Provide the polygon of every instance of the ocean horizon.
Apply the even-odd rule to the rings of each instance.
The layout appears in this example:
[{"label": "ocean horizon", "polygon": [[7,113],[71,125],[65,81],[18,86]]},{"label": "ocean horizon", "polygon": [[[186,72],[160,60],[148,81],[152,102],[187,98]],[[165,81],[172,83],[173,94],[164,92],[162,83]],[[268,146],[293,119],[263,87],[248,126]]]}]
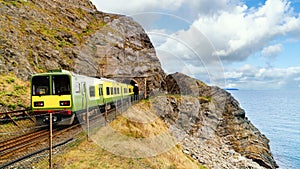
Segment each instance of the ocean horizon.
[{"label": "ocean horizon", "polygon": [[240,105],[245,111],[248,118],[270,141],[270,146],[272,154],[278,165],[280,169],[295,169],[300,168],[300,103],[300,90],[232,90],[234,91],[229,91],[235,98],[240,104]]}]

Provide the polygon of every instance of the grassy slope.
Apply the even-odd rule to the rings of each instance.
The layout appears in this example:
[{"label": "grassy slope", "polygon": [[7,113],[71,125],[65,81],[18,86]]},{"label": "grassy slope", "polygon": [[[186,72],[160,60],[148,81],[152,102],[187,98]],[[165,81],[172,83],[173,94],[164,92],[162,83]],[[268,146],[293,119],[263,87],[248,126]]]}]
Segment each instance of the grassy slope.
[{"label": "grassy slope", "polygon": [[[104,24],[101,19],[97,18],[80,8],[74,7],[70,3],[70,7],[65,7],[69,14],[81,21],[84,20],[88,20],[86,29],[82,30],[78,25],[70,21],[63,13],[59,13],[53,9],[50,11],[43,9],[29,1],[19,0],[0,0],[0,8],[8,7],[8,9],[13,9],[14,12],[1,13],[2,16],[0,22],[1,26],[0,31],[0,58],[3,65],[17,67],[11,69],[22,69],[27,64],[18,63],[17,59],[4,55],[3,51],[7,49],[15,54],[22,53],[22,57],[17,55],[22,62],[28,60],[32,69],[37,72],[42,72],[47,71],[43,62],[36,59],[43,56],[45,52],[53,53],[53,51],[58,51],[61,57],[59,60],[64,60],[67,64],[71,65],[73,61],[64,53],[64,49],[69,47],[78,46],[85,42],[85,38],[92,34],[101,28]],[[16,110],[17,109],[26,108],[30,106],[30,96],[29,81],[22,81],[13,72],[6,74],[1,74],[0,79],[0,111]],[[67,35],[73,39],[72,44],[60,36]],[[39,60],[45,59],[44,57]],[[0,69],[2,73],[4,71]]]},{"label": "grassy slope", "polygon": [[25,108],[29,107],[30,103],[30,86],[29,82],[25,82],[16,77],[15,75],[10,73],[11,74],[1,74],[0,79],[0,105],[8,108],[12,110],[18,108]]},{"label": "grassy slope", "polygon": [[[0,44],[0,49],[10,48],[15,53],[21,53],[23,54],[21,59],[26,60],[30,63],[31,68],[37,72],[42,72],[46,71],[46,66],[43,61],[35,58],[37,57],[43,59],[49,59],[55,51],[58,62],[60,60],[61,60],[70,67],[74,63],[67,52],[70,47],[79,46],[85,42],[86,38],[94,33],[105,25],[101,18],[99,18],[80,8],[64,2],[60,2],[66,6],[53,8],[46,3],[41,2],[36,4],[42,4],[48,8],[44,9],[30,1],[18,0],[8,0],[10,1],[0,0],[0,7],[2,8],[6,7],[14,12],[1,13],[2,16],[0,22],[1,25],[0,32],[8,32],[5,34],[0,34],[1,40],[6,43]],[[21,68],[25,66],[17,61],[9,59],[11,60],[4,62],[12,62],[14,67]],[[83,23],[87,27],[81,28],[79,23]],[[74,21],[66,16],[74,17],[76,21]],[[0,59],[3,57],[0,51]],[[60,12],[57,8],[61,9]]]},{"label": "grassy slope", "polygon": [[[55,156],[54,161],[54,167],[57,168],[127,168],[135,169],[146,168],[151,168],[155,169],[160,168],[186,168],[193,169],[206,168],[201,165],[188,156],[183,153],[180,145],[175,145],[167,151],[151,157],[141,158],[127,158],[111,153],[97,145],[95,142],[86,140],[69,146],[65,151],[66,153]],[[148,102],[143,102],[136,105],[132,108],[128,110],[112,122],[111,122],[109,126],[119,133],[121,133],[132,138],[147,138],[155,136],[168,130],[166,124],[159,118],[155,118],[155,120],[147,123],[140,122],[142,121],[137,122],[137,119],[142,117],[143,115],[147,118],[152,118],[156,116],[150,109]],[[104,134],[108,127],[103,127],[92,136],[93,140],[97,140],[99,138],[103,140],[110,139],[111,143],[115,139]],[[135,112],[140,111],[135,117],[131,112]]]}]

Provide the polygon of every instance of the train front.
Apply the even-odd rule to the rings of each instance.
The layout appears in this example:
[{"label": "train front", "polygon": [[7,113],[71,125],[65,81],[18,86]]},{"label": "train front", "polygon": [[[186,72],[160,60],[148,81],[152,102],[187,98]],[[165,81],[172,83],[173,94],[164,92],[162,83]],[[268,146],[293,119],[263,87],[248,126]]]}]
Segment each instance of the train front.
[{"label": "train front", "polygon": [[75,115],[72,112],[72,102],[71,79],[72,76],[68,73],[58,72],[53,72],[49,73],[45,73],[33,75],[31,79],[31,107],[34,114],[36,118],[37,125],[45,124],[49,124],[49,113],[52,113],[53,115],[52,121],[57,125],[69,125],[73,123]]}]

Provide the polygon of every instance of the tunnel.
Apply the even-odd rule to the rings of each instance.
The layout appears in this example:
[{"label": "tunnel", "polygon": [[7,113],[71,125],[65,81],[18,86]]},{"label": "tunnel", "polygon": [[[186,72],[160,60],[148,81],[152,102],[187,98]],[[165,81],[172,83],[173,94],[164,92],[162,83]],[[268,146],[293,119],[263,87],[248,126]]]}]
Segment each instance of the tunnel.
[{"label": "tunnel", "polygon": [[135,87],[133,89],[134,95],[134,99],[137,100],[139,95],[139,87],[136,81],[135,80],[131,80],[130,84]]}]

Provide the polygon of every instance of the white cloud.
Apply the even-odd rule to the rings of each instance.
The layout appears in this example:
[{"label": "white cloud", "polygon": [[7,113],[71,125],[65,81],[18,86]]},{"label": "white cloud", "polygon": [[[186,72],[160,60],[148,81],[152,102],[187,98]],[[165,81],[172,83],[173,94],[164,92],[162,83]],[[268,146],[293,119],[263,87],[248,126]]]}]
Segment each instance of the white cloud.
[{"label": "white cloud", "polygon": [[151,30],[151,32],[147,32],[148,35],[151,39],[151,41],[156,49],[158,47],[160,46],[165,43],[166,43],[167,38],[165,37],[167,36],[164,36],[169,34],[167,30],[165,29],[155,29]]},{"label": "white cloud", "polygon": [[[166,42],[156,48],[157,54],[161,60],[165,71],[169,72],[175,69],[184,73],[191,76],[196,77],[212,85],[224,85],[224,80],[220,79],[220,77],[224,77],[223,70],[223,66],[221,62],[217,56],[210,55],[214,52],[214,48],[211,42],[197,29],[192,27],[186,31],[182,30],[167,36],[163,36],[166,38]],[[164,50],[166,52],[160,52]],[[166,55],[167,52],[170,55]],[[176,64],[174,63],[176,59]]]},{"label": "white cloud", "polygon": [[91,0],[95,5],[97,9],[105,12],[109,12],[125,14],[129,15],[141,12],[147,12],[152,11],[150,12],[161,10],[166,10],[171,11],[176,10],[182,5],[183,1],[184,0],[142,0],[144,1],[138,0],[111,0],[107,1]]},{"label": "white cloud", "polygon": [[194,18],[198,16],[199,14],[204,15],[209,15],[215,13],[215,11],[224,10],[230,10],[233,5],[232,1],[233,2],[240,2],[237,0],[180,0],[142,0],[144,1],[138,0],[113,0],[107,1],[91,0],[98,10],[111,13],[118,13],[123,14],[130,15],[143,12],[153,12],[164,11],[170,13],[176,14],[176,11],[178,16],[182,15],[182,11],[183,13],[188,15],[187,19]]},{"label": "white cloud", "polygon": [[239,1],[235,0],[188,0],[187,2],[186,0],[184,5],[185,5],[189,7],[189,10],[191,17],[196,16],[203,15],[201,16],[208,15],[213,15],[217,12],[215,11],[221,11],[225,10],[226,11],[230,10],[236,5],[240,3]]},{"label": "white cloud", "polygon": [[[283,48],[281,43],[274,44],[277,38],[286,39],[291,38],[286,35],[296,32],[300,32],[300,18],[292,13],[288,2],[284,0],[267,0],[266,3],[258,8],[253,8],[249,9],[246,5],[239,4],[230,10],[223,7],[213,15],[200,15],[198,19],[192,23],[189,30],[181,30],[171,35],[173,39],[179,39],[166,42],[157,48],[159,49],[176,53],[177,57],[184,61],[192,60],[191,65],[196,66],[204,66],[207,71],[207,75],[216,82],[218,77],[229,79],[230,85],[239,85],[248,88],[278,88],[289,85],[295,82],[291,79],[294,75],[299,73],[295,67],[286,69],[266,68],[257,68],[254,66],[246,65],[235,72],[224,72],[222,64],[218,62],[220,57],[226,66],[226,64],[234,62],[244,61],[253,54],[261,52],[263,56],[272,59],[281,52]],[[196,75],[204,72],[195,73]]]},{"label": "white cloud", "polygon": [[234,79],[238,78],[241,78],[243,74],[242,72],[225,72],[224,75],[225,73],[225,78],[236,78]]},{"label": "white cloud", "polygon": [[[236,87],[244,89],[265,89],[294,88],[298,86],[299,84],[300,71],[300,67],[292,67],[284,69],[285,68],[260,68],[247,65],[246,65],[236,69],[227,71],[225,74],[226,76],[226,80],[227,84],[234,84],[235,86]],[[251,69],[251,73],[249,73],[249,69]]]},{"label": "white cloud", "polygon": [[[300,18],[292,13],[288,2],[284,0],[268,0],[258,8],[249,8],[245,5],[237,1],[221,0],[223,1],[193,0],[188,3],[190,8],[198,11],[198,18],[190,26],[188,22],[183,22],[188,29],[181,29],[174,33],[170,33],[167,29],[148,29],[149,34],[151,39],[154,43],[159,57],[166,72],[184,71],[193,77],[196,74],[203,76],[203,72],[192,72],[186,71],[185,66],[188,65],[196,67],[204,67],[208,76],[212,82],[220,77],[229,76],[230,74],[224,74],[223,67],[220,59],[226,64],[234,62],[244,61],[253,54],[260,53],[267,58],[272,59],[280,53],[283,49],[283,44],[279,43],[274,45],[274,41],[278,38],[284,39],[286,35],[296,32],[300,32]],[[243,72],[246,76],[240,79],[246,80],[250,78],[257,78],[262,79],[267,76],[263,69],[260,70],[261,75],[255,73],[253,68],[249,67],[247,72]],[[149,15],[145,15],[138,19],[142,21],[149,19],[142,19]],[[175,20],[180,19],[173,16],[167,15]],[[170,27],[178,25],[170,23]],[[164,14],[159,14],[162,19]],[[204,9],[211,11],[206,13]],[[151,17],[152,18],[159,18],[159,16]],[[241,75],[239,73],[234,76]]]},{"label": "white cloud", "polygon": [[279,54],[282,50],[282,44],[278,44],[274,45],[271,45],[264,48],[261,53],[263,54],[261,55],[269,58],[273,58]]},{"label": "white cloud", "polygon": [[264,5],[256,9],[252,8],[250,9],[245,5],[238,5],[230,11],[221,11],[214,16],[200,16],[198,20],[194,22],[194,26],[200,30],[212,41],[216,48],[215,55],[220,56],[222,60],[231,62],[244,60],[253,54],[260,51],[267,46],[278,37],[283,37],[287,34],[294,32],[300,32],[300,18],[295,16],[291,13],[291,9],[288,2],[284,0],[267,0]]},{"label": "white cloud", "polygon": [[[300,19],[299,15],[294,14],[289,2],[286,0],[268,0],[258,8],[249,8],[239,0],[193,0],[189,1],[179,0],[146,0],[142,1],[138,0],[122,0],[100,1],[92,0],[100,10],[122,13],[130,15],[142,12],[154,12],[160,11],[174,14],[173,20],[175,19],[179,20],[176,15],[180,17],[185,12],[197,13],[197,17],[190,26],[190,30],[180,30],[175,34],[170,35],[177,39],[181,39],[192,48],[199,53],[208,60],[209,56],[213,61],[219,56],[223,61],[232,62],[243,61],[252,55],[263,50],[264,54],[271,54],[271,48],[270,44],[277,38],[281,38],[287,35],[300,35]],[[133,17],[137,17],[139,21],[146,20],[141,24],[146,25],[146,30],[151,32],[154,28],[148,25],[154,25],[154,19],[160,20],[158,15],[145,14],[133,15]],[[205,46],[199,46],[205,42],[200,41],[211,41],[216,50],[213,51]],[[164,23],[155,24],[162,25],[166,24],[170,27],[179,27],[173,23],[168,24]],[[273,51],[280,52],[279,46],[273,46]],[[168,45],[163,45],[164,47],[174,45],[167,41]],[[205,35],[208,38],[198,38]]]}]

